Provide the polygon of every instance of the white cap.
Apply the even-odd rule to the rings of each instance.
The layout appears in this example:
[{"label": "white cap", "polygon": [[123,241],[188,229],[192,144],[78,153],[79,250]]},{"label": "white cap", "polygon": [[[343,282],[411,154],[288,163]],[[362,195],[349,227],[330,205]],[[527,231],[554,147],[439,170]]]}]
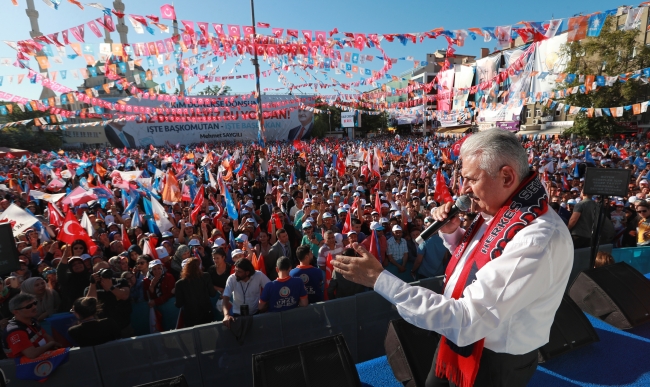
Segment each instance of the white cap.
[{"label": "white cap", "polygon": [[394,214],[395,217],[400,216],[402,216],[402,213],[400,211],[396,211]]},{"label": "white cap", "polygon": [[242,233],[243,234],[238,235],[235,239],[235,241],[240,242],[244,242],[248,241],[248,237],[247,235]]},{"label": "white cap", "polygon": [[152,260],[148,265],[150,269],[151,268],[155,266],[162,265],[164,264],[158,259],[154,259],[156,260]]},{"label": "white cap", "polygon": [[302,226],[302,229],[304,229],[312,227],[312,226],[311,222],[307,222],[309,221],[305,222],[304,222]]},{"label": "white cap", "polygon": [[332,216],[329,212],[325,212],[322,217],[324,218],[322,219],[331,218],[332,218]]},{"label": "white cap", "polygon": [[188,246],[199,246],[202,244],[198,241],[199,240],[193,239],[189,241]]},{"label": "white cap", "polygon": [[114,216],[112,215],[107,215],[104,220],[106,224],[113,223],[115,220]]},{"label": "white cap", "polygon": [[402,228],[398,225],[394,225],[392,228],[392,230],[393,232],[398,231],[402,231]]},{"label": "white cap", "polygon": [[383,230],[383,227],[381,223],[377,222],[371,222],[370,229],[373,230]]},{"label": "white cap", "polygon": [[226,244],[226,242],[223,238],[219,237],[221,238],[217,238],[214,242],[213,247],[220,247]]},{"label": "white cap", "polygon": [[193,227],[193,224],[190,222],[186,222],[185,225],[185,227]]},{"label": "white cap", "polygon": [[232,257],[235,257],[233,256],[244,254],[244,251],[240,249],[234,249],[232,252]]},{"label": "white cap", "polygon": [[387,218],[383,217],[381,218],[380,219],[380,223],[389,223],[389,220]]},{"label": "white cap", "polygon": [[160,246],[160,247],[155,248],[155,250],[159,258],[160,259],[168,257],[169,255],[165,247],[164,246]]}]

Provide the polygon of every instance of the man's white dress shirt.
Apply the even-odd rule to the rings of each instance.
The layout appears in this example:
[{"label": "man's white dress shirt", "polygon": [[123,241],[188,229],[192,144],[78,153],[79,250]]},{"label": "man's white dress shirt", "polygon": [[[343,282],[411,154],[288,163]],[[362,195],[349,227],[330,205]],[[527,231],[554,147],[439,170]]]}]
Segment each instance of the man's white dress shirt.
[{"label": "man's white dress shirt", "polygon": [[[455,284],[467,258],[477,244],[492,220],[485,215],[486,220],[474,237],[449,279],[443,296],[424,288],[410,286],[385,270],[378,277],[374,290],[395,305],[401,316],[407,321],[422,328],[438,332],[459,346],[465,346],[485,338],[485,347],[495,352],[514,354],[525,354],[542,346],[548,342],[551,326],[565,290],[573,263],[573,245],[569,231],[559,216],[550,207],[547,212],[520,231],[506,246],[501,256],[489,262],[477,272],[476,280],[464,289],[463,295],[458,301],[451,298]],[[458,228],[453,234],[440,234],[447,248],[453,252],[464,235],[465,230]]]}]

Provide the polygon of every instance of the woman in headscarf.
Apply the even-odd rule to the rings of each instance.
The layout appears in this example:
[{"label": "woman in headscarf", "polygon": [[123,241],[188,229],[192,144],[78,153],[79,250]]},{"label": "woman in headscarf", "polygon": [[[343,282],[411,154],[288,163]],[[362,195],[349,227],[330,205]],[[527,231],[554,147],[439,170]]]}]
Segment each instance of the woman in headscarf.
[{"label": "woman in headscarf", "polygon": [[138,257],[142,255],[142,250],[138,245],[134,244],[132,244],[128,249],[127,251],[129,260],[129,268],[133,270],[136,266],[136,262],[137,264]]},{"label": "woman in headscarf", "polygon": [[120,277],[122,272],[123,272],[121,265],[121,257],[117,256],[114,256],[108,260],[109,265],[114,274],[114,277],[118,278]]},{"label": "woman in headscarf", "polygon": [[186,245],[180,245],[174,255],[172,260],[170,264],[170,271],[175,280],[179,280],[182,269],[182,264],[183,260],[189,258],[191,254],[190,248]]},{"label": "woman in headscarf", "polygon": [[47,288],[45,280],[39,277],[33,277],[24,281],[21,285],[21,292],[32,295],[38,300],[37,309],[37,318],[40,322],[53,314],[58,312],[61,302],[58,293]]},{"label": "woman in headscarf", "polygon": [[182,312],[184,327],[191,327],[196,325],[209,323],[213,321],[212,305],[210,299],[216,295],[216,291],[211,282],[210,274],[202,272],[200,265],[201,261],[197,258],[188,258],[181,263],[183,267],[180,280],[176,284],[176,295],[175,306],[178,308],[184,308]]},{"label": "woman in headscarf", "polygon": [[[154,260],[149,263],[148,276],[143,281],[143,290],[145,298],[148,302],[151,309],[164,304],[173,296],[173,292],[175,285],[175,280],[172,274],[168,273],[160,260]],[[162,315],[159,310],[156,310],[156,328],[158,331],[162,331]]]},{"label": "woman in headscarf", "polygon": [[62,310],[69,310],[75,300],[84,296],[84,291],[90,284],[90,271],[87,270],[82,259],[78,256],[70,257],[70,247],[66,246],[63,249],[63,255],[61,261],[57,267],[56,271],[57,275],[57,281],[61,290],[62,306]]}]

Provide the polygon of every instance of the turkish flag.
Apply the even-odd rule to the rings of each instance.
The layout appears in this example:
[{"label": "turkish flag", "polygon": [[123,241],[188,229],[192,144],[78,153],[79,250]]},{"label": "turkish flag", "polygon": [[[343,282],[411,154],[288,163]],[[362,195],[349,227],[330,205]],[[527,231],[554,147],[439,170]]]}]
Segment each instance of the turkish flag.
[{"label": "turkish flag", "polygon": [[203,208],[204,202],[204,193],[205,189],[203,185],[202,185],[199,190],[198,192],[195,196],[193,203],[193,208],[190,215],[191,221],[192,223],[196,224],[198,215]]},{"label": "turkish flag", "polygon": [[176,19],[176,16],[174,6],[169,4],[164,4],[166,5],[161,6],[161,18],[163,19],[172,20]]},{"label": "turkish flag", "polygon": [[127,233],[126,228],[124,225],[121,225],[122,244],[124,249],[127,250],[131,245],[131,243],[129,237]]},{"label": "turkish flag", "polygon": [[63,216],[53,203],[48,202],[47,207],[48,205],[48,213],[49,223],[56,226],[56,227],[60,227],[64,225],[64,218]]},{"label": "turkish flag", "polygon": [[328,292],[327,292],[329,285],[330,282],[332,278],[333,272],[334,271],[333,266],[331,262],[333,258],[332,257],[331,253],[328,253],[326,260],[326,275],[324,287],[325,290],[324,295],[324,300],[329,300]]},{"label": "turkish flag", "polygon": [[434,195],[434,200],[440,204],[449,202],[453,201],[448,189],[444,178],[441,173],[439,168],[436,177],[436,183]]},{"label": "turkish flag", "polygon": [[85,229],[82,227],[73,214],[71,210],[67,214],[63,225],[60,229],[57,239],[70,245],[76,240],[83,240],[86,244],[91,255],[95,252],[90,248],[93,247],[96,252],[97,248],[95,244],[91,239]]},{"label": "turkish flag", "polygon": [[352,207],[347,213],[346,219],[344,223],[342,232],[343,234],[347,234],[350,230],[351,232],[351,215],[353,211]]}]

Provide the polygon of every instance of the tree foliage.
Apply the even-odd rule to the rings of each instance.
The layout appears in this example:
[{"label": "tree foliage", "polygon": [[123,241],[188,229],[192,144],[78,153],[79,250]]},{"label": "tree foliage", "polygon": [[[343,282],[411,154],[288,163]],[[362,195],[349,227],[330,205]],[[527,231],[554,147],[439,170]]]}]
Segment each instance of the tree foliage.
[{"label": "tree foliage", "polygon": [[[198,95],[218,95],[221,89],[221,87],[217,85],[213,85],[215,86],[208,86],[204,89],[202,91],[198,92]],[[231,92],[231,88],[228,86],[224,86],[223,90],[222,95],[227,95]]]},{"label": "tree foliage", "polygon": [[[563,48],[562,54],[568,58],[566,73],[611,76],[620,75],[650,66],[650,49],[637,40],[641,33],[639,30],[616,30],[614,17],[608,17],[599,37],[585,39],[581,41],[567,43]],[[564,102],[568,105],[591,108],[604,108],[624,106],[637,103],[639,99],[647,99],[648,86],[635,80],[624,82],[615,82],[613,86],[601,87],[586,94],[577,93],[566,97]],[[614,134],[624,129],[619,122],[630,121],[632,115],[632,111],[626,111],[621,119],[604,115],[601,117],[588,117],[584,112],[578,113],[574,121],[574,126],[566,133],[574,133],[592,138],[598,138]],[[573,82],[558,85],[559,89],[569,88],[584,84],[577,76]]]},{"label": "tree foliage", "polygon": [[[39,152],[42,150],[59,150],[63,143],[62,135],[60,131],[47,131],[39,129],[35,131],[32,128],[32,121],[26,126],[21,126],[6,128],[0,130],[0,145],[4,147],[14,148],[26,150],[33,152]],[[13,106],[12,113],[4,116],[0,116],[0,123],[18,122],[35,118],[48,116],[48,112],[34,111],[21,111],[16,104],[12,104]],[[4,103],[0,102],[0,104],[7,105]]]}]

